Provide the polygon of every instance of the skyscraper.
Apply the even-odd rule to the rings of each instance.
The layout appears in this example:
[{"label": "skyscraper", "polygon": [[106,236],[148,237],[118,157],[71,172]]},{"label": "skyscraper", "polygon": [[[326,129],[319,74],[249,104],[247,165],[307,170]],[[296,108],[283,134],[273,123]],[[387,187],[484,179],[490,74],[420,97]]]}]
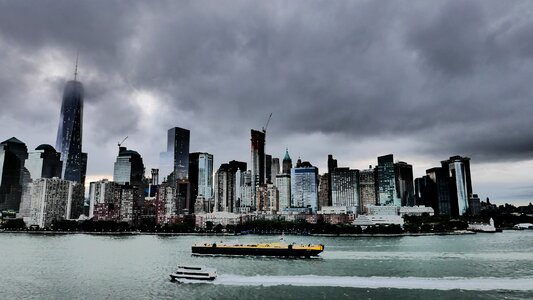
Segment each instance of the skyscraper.
[{"label": "skyscraper", "polygon": [[168,177],[172,172],[174,180],[181,180],[188,179],[189,161],[190,130],[176,127],[168,130],[167,141],[167,151],[160,154],[160,175],[161,175],[168,180]]},{"label": "skyscraper", "polygon": [[266,133],[262,131],[252,130],[251,131],[251,157],[252,185],[252,189],[253,199],[255,199],[255,193],[257,186],[264,185],[266,176],[265,165],[265,159],[266,161],[265,152],[265,141]]},{"label": "skyscraper", "polygon": [[246,163],[236,161],[232,161],[226,164],[222,164],[215,174],[215,207],[216,211],[235,212],[240,205],[237,201],[237,188],[238,190],[236,175],[238,171],[245,172],[246,170]]},{"label": "skyscraper", "polygon": [[265,155],[265,183],[271,183],[276,180],[272,178],[272,155],[266,154]]},{"label": "skyscraper", "polygon": [[66,180],[72,181],[84,184],[87,162],[87,154],[82,152],[82,137],[83,119],[84,91],[82,83],[76,80],[77,72],[77,64],[74,80],[68,81],[64,90],[60,115],[56,144],[56,150],[61,153],[62,168],[61,177]]},{"label": "skyscraper", "polygon": [[360,202],[361,206],[359,209],[359,213],[365,212],[368,205],[376,205],[376,170],[369,165],[369,169],[363,170],[359,173],[360,195]]},{"label": "skyscraper", "polygon": [[23,186],[31,179],[24,177],[29,177],[29,173],[25,167],[25,161],[28,156],[26,144],[14,137],[1,143],[0,144],[0,211],[5,210],[12,210],[19,211],[22,195]]},{"label": "skyscraper", "polygon": [[137,151],[129,150],[125,147],[120,147],[118,156],[116,161],[114,165],[114,172],[113,179],[115,183],[121,184],[140,185],[144,178],[144,167],[143,160],[141,156]]},{"label": "skyscraper", "polygon": [[328,183],[329,183],[327,192],[328,196],[328,205],[331,206],[336,206],[333,204],[332,187],[332,172],[338,167],[338,163],[336,159],[333,158],[333,155],[329,154],[328,157],[328,174],[327,172],[328,179]]},{"label": "skyscraper", "polygon": [[397,199],[401,199],[401,206],[413,206],[414,204],[413,169],[411,165],[401,161],[394,164],[394,165],[396,196]]},{"label": "skyscraper", "polygon": [[[189,179],[191,190],[191,194],[190,196],[191,200],[195,202],[198,196],[203,196],[207,200],[213,197],[213,154],[196,152],[194,153],[190,153],[189,158]],[[194,204],[189,207],[193,208]]]},{"label": "skyscraper", "polygon": [[289,174],[278,174],[276,177],[276,185],[278,189],[279,193],[279,209],[282,210],[285,208],[289,208],[291,205],[291,178]]},{"label": "skyscraper", "polygon": [[359,207],[359,170],[352,170],[348,168],[339,168],[337,167],[331,171],[330,175],[331,179],[331,184],[330,188],[332,197],[332,206],[344,206],[351,207],[353,211],[357,211],[357,207]]},{"label": "skyscraper", "polygon": [[396,195],[395,177],[393,156],[394,155],[391,154],[387,155],[378,157],[377,175],[378,179],[377,181],[378,185],[378,204],[383,206],[384,205],[390,205],[401,206],[401,202],[400,199],[395,197]]},{"label": "skyscraper", "polygon": [[40,178],[46,178],[61,177],[62,166],[61,157],[61,153],[57,152],[51,145],[44,144],[39,146],[32,152],[28,152],[28,158],[25,165],[29,172],[33,180]]},{"label": "skyscraper", "polygon": [[299,208],[310,208],[315,213],[318,209],[318,168],[312,166],[307,161],[292,169],[291,170],[291,206]]},{"label": "skyscraper", "polygon": [[469,213],[469,199],[472,195],[472,188],[470,168],[470,158],[458,156],[454,156],[449,159],[441,162],[444,172],[446,172],[448,180],[450,196],[450,207],[452,216],[460,216]]}]

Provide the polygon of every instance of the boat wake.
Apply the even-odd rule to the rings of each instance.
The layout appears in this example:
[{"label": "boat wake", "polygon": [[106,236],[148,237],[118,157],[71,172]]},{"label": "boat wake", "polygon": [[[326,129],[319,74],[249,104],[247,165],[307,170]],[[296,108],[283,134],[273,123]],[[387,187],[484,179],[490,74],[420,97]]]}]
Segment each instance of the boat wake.
[{"label": "boat wake", "polygon": [[529,261],[533,260],[533,253],[521,252],[489,252],[485,253],[481,252],[471,253],[460,253],[446,252],[442,253],[424,252],[383,252],[377,251],[373,252],[365,251],[327,251],[320,255],[323,259],[329,259],[350,260],[355,259],[359,260],[363,259],[370,260],[396,260],[400,259],[407,260],[425,260],[446,259],[469,260],[511,261],[520,261],[524,260]]},{"label": "boat wake", "polygon": [[440,290],[468,290],[479,291],[502,290],[533,291],[533,277],[517,278],[507,278],[485,277],[472,278],[460,277],[426,278],[422,277],[362,277],[340,276],[319,276],[313,275],[291,276],[245,276],[229,274],[222,274],[213,282],[209,284],[221,285],[242,286],[280,286],[284,285],[297,286],[343,287],[356,288],[366,288],[375,289],[384,288],[407,289]]}]

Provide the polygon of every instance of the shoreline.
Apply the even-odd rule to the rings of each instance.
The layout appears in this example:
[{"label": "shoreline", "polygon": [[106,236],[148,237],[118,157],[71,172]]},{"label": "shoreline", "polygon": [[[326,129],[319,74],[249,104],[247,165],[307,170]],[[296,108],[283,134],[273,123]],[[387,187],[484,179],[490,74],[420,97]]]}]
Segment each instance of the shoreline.
[{"label": "shoreline", "polygon": [[[27,231],[5,230],[1,230],[0,233],[30,234],[31,235],[58,235],[81,234],[91,235],[114,236],[131,236],[148,235],[171,236],[240,236],[250,235],[255,236],[278,236],[281,234],[259,234],[249,233],[245,234],[237,233],[181,233],[159,232],[140,232],[136,231],[114,232],[101,232],[79,231]],[[455,235],[474,235],[478,233],[470,231],[453,231],[451,232],[439,232],[417,233],[378,234],[313,234],[303,235],[286,233],[285,236],[299,236],[322,237],[394,237],[417,236],[432,236]]]}]

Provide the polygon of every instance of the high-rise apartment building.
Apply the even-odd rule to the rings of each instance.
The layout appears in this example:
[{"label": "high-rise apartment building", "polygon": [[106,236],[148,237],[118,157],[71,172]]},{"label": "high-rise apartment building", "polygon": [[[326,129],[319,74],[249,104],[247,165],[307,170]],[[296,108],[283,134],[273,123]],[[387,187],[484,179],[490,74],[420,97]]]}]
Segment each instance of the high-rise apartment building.
[{"label": "high-rise apartment building", "polygon": [[276,186],[278,190],[279,200],[279,210],[283,210],[285,208],[289,208],[291,205],[291,178],[289,174],[288,174],[282,173],[284,174],[278,174],[276,177]]},{"label": "high-rise apartment building", "polygon": [[75,187],[78,183],[57,178],[39,178],[32,181],[32,192],[30,208],[30,220],[28,225],[37,225],[44,228],[50,227],[54,221],[66,220],[71,218],[71,211],[76,191]]},{"label": "high-rise apartment building", "polygon": [[359,213],[365,212],[368,205],[377,205],[376,188],[376,169],[369,165],[369,169],[364,170],[360,171],[359,175],[360,197],[360,204]]}]

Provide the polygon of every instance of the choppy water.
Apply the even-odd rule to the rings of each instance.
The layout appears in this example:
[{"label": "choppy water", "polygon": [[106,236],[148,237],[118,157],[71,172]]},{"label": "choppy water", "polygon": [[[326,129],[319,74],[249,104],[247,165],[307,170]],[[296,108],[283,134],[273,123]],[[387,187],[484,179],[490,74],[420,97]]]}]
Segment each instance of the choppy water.
[{"label": "choppy water", "polygon": [[[382,238],[286,237],[287,240],[306,243],[324,243],[327,250],[317,259],[290,259],[238,257],[191,257],[190,244],[201,241],[228,241],[251,242],[275,240],[276,236],[241,236],[237,238],[184,236],[155,236],[151,235],[129,236],[59,235],[50,236],[23,234],[0,234],[0,298],[67,299],[79,298],[96,299],[151,299],[155,298],[180,299],[355,299],[397,299],[533,299],[533,231],[507,231],[503,233],[454,236],[387,237]],[[219,277],[214,283],[190,283],[180,284],[169,280],[168,273],[174,271],[177,264],[207,265],[218,268]]]}]

